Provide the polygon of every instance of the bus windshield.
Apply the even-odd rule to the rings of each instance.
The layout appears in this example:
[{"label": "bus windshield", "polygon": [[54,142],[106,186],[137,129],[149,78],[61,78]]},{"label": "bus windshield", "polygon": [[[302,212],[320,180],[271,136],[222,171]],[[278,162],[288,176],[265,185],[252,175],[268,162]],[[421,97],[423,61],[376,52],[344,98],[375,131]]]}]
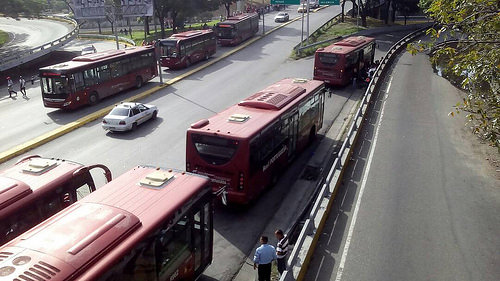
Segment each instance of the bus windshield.
[{"label": "bus windshield", "polygon": [[231,25],[219,25],[218,28],[218,37],[224,39],[230,39],[234,37],[234,27]]},{"label": "bus windshield", "polygon": [[226,163],[231,160],[235,153],[238,147],[238,141],[219,137],[202,135],[194,134],[192,137],[197,152],[203,160],[214,165],[221,165]]},{"label": "bus windshield", "polygon": [[56,77],[43,77],[41,78],[42,86],[42,92],[45,94],[65,94],[70,92],[69,83],[68,78]]},{"label": "bus windshield", "polygon": [[174,58],[178,57],[177,45],[176,41],[170,40],[165,40],[167,41],[162,41],[161,56],[169,57],[173,57]]},{"label": "bus windshield", "polygon": [[338,63],[339,59],[339,55],[330,53],[318,53],[318,57],[320,62],[325,65],[334,65]]}]

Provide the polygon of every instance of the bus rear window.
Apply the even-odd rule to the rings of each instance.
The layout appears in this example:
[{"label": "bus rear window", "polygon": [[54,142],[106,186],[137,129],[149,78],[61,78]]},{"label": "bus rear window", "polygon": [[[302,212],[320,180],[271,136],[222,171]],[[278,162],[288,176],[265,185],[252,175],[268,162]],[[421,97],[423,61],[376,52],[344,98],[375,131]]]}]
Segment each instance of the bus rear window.
[{"label": "bus rear window", "polygon": [[238,141],[219,137],[202,135],[193,134],[192,137],[193,143],[198,153],[203,160],[214,165],[221,165],[226,163],[230,161],[235,153],[238,147]]},{"label": "bus rear window", "polygon": [[337,64],[339,60],[339,56],[337,54],[327,53],[318,53],[318,57],[320,62],[323,64],[329,65],[333,65]]}]

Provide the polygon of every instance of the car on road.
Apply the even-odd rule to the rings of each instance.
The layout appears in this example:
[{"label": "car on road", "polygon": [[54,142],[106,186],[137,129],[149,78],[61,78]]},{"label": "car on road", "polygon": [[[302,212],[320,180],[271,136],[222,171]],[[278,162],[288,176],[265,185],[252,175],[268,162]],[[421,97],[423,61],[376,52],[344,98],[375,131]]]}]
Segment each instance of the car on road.
[{"label": "car on road", "polygon": [[117,105],[112,109],[110,113],[103,118],[102,125],[103,129],[111,131],[122,131],[135,130],[137,127],[139,125],[150,119],[156,119],[158,112],[157,106],[146,104],[130,102],[125,102]]},{"label": "car on road", "polygon": [[91,46],[86,46],[82,48],[81,53],[81,55],[85,55],[90,54],[98,52],[97,51],[94,45],[89,45]]},{"label": "car on road", "polygon": [[303,3],[301,4],[300,4],[297,10],[298,13],[306,13],[307,11],[307,4]]},{"label": "car on road", "polygon": [[285,22],[289,21],[289,14],[285,12],[280,12],[274,17],[274,21],[277,22]]}]

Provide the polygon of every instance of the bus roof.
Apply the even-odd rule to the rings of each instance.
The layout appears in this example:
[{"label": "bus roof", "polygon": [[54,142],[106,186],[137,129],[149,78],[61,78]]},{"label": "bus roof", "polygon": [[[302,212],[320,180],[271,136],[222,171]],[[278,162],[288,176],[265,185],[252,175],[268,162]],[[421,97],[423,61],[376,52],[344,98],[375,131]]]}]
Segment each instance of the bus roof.
[{"label": "bus roof", "polygon": [[324,88],[324,83],[320,80],[292,79],[288,78],[280,81],[254,94],[237,104],[232,106],[208,119],[201,120],[190,126],[189,131],[194,132],[224,136],[232,138],[248,138],[261,131],[261,129],[278,118],[281,114],[306,97],[310,93]]},{"label": "bus roof", "polygon": [[375,40],[375,38],[368,37],[364,36],[356,36],[352,37],[349,37],[323,48],[320,48],[315,52],[320,53],[325,53],[346,54],[352,52],[352,51],[364,46],[369,43]]},{"label": "bus roof", "polygon": [[[113,254],[124,255],[134,246],[134,242],[145,237],[167,220],[174,222],[175,215],[180,216],[184,207],[205,188],[206,193],[211,191],[208,187],[209,180],[205,177],[188,173],[143,166],[138,166],[124,174],[42,223],[0,248],[0,269],[4,265],[12,265],[16,260],[24,258],[25,262],[14,267],[9,279],[17,278],[24,280],[23,276],[32,274],[41,277],[40,267],[53,273],[52,280],[64,280],[71,275],[75,275],[80,280],[93,280],[102,274],[111,264]],[[93,261],[95,263],[90,270],[88,268]]]},{"label": "bus roof", "polygon": [[44,158],[37,156],[33,156],[22,159],[12,167],[0,172],[0,219],[8,216],[17,210],[21,206],[32,203],[32,201],[47,193],[52,191],[63,182],[72,177],[73,173],[84,166],[75,162],[65,160],[50,158]]},{"label": "bus roof", "polygon": [[235,24],[245,20],[249,18],[255,17],[259,17],[257,13],[243,13],[233,16],[229,17],[223,21],[216,24],[219,26],[219,25],[230,24]]},{"label": "bus roof", "polygon": [[142,46],[134,47],[118,50],[109,50],[85,55],[76,57],[69,61],[40,68],[41,75],[45,75],[58,74],[65,71],[72,70],[79,68],[84,68],[90,65],[118,58],[125,56],[131,55],[135,53],[139,53],[155,48],[149,45],[147,46]]},{"label": "bus roof", "polygon": [[163,42],[174,41],[176,42],[193,38],[207,34],[213,33],[214,32],[210,29],[205,29],[207,30],[193,30],[180,33],[174,34],[169,37],[165,39],[162,39],[159,41],[161,45]]}]

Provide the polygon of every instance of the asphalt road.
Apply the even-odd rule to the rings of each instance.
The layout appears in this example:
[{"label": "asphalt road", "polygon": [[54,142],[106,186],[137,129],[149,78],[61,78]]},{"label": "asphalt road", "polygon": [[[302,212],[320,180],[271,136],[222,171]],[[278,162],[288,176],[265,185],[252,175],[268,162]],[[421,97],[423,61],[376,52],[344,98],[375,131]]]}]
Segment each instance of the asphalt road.
[{"label": "asphalt road", "polygon": [[11,40],[0,48],[0,57],[7,57],[18,52],[21,52],[36,47],[40,46],[62,37],[69,33],[72,29],[73,25],[62,22],[39,19],[30,19],[22,18],[16,19],[0,17],[0,29],[10,34]]},{"label": "asphalt road", "polygon": [[318,243],[305,280],[451,280],[499,280],[500,219],[500,200],[498,189],[500,182],[485,159],[481,157],[471,135],[463,129],[463,118],[452,118],[448,114],[461,98],[458,90],[447,81],[434,73],[426,55],[413,56],[405,54],[400,57],[385,86],[387,94],[382,93],[361,137],[342,186],[335,200],[334,206]]},{"label": "asphalt road", "polygon": [[[116,176],[139,164],[185,169],[185,133],[190,124],[200,119],[205,118],[247,97],[253,93],[285,77],[300,77],[311,78],[312,74],[313,62],[311,58],[295,61],[288,59],[291,50],[300,40],[300,20],[278,30],[237,53],[147,98],[142,102],[156,104],[160,110],[157,120],[141,125],[137,131],[128,133],[107,133],[103,131],[99,122],[94,122],[29,152],[45,156],[53,156],[89,164],[98,162],[107,165]],[[287,184],[280,184],[246,210],[239,210],[218,209],[216,213],[215,229],[214,262],[206,271],[203,280],[231,280],[251,251],[262,230],[281,202],[276,194],[286,192]],[[14,110],[21,110],[32,117],[18,121],[21,128],[15,133],[22,137],[38,127],[57,126],[99,107],[90,107],[71,113],[67,113],[56,110],[37,113],[37,107],[42,108],[40,102],[30,102],[40,97],[32,97],[25,107],[17,106]],[[335,92],[326,105],[328,115],[325,119],[332,123],[334,119],[343,120],[345,116],[338,116],[344,104],[352,96],[352,89],[348,87]],[[311,15],[311,29],[313,30],[338,13],[339,7],[332,7]],[[103,101],[112,104],[136,92],[131,91]],[[13,164],[15,159],[0,165],[0,169]],[[9,121],[3,121],[1,114],[2,126],[8,126]],[[5,140],[11,141],[11,137],[2,136]],[[298,161],[295,169],[302,169]],[[290,180],[298,175],[290,175]],[[1,131],[10,133],[11,129]],[[164,76],[173,75],[165,72]]]},{"label": "asphalt road", "polygon": [[[44,107],[38,81],[33,85],[27,83],[27,99],[20,95],[10,99],[5,85],[0,89],[0,130],[5,133],[0,135],[0,151],[4,151],[59,127],[74,121],[93,112],[110,105],[115,104],[125,99],[154,86],[160,81],[156,78],[139,90],[132,89],[101,101],[97,106],[86,107],[70,112]],[[283,61],[289,56],[292,47],[300,42],[300,20],[282,28],[279,32],[285,35],[278,38],[289,42],[285,49],[279,49],[275,51]],[[113,41],[74,40],[60,50],[78,53],[84,45],[94,44],[98,51],[117,48]],[[330,18],[339,13],[340,9],[331,7],[310,15],[311,26],[310,30],[314,30]],[[174,71],[163,68],[162,75],[165,81],[176,77],[202,64],[202,62],[182,70]],[[65,61],[77,54],[55,54],[40,65],[46,66]],[[272,21],[276,12],[265,14],[265,31],[282,24]],[[219,47],[216,53],[211,60],[215,59],[234,49],[236,47]],[[281,61],[273,60],[274,65],[267,63],[275,71],[280,71]],[[288,10],[292,19],[298,17],[295,6],[291,6]],[[305,71],[303,76],[311,78],[312,74],[312,72]],[[254,51],[254,47],[251,47],[251,51],[254,55],[263,50]],[[18,90],[18,83],[15,78],[14,90]],[[219,63],[217,69],[221,67],[221,63],[227,65],[228,61]],[[276,38],[274,32],[270,38]],[[261,28],[257,34],[262,34]]]}]

